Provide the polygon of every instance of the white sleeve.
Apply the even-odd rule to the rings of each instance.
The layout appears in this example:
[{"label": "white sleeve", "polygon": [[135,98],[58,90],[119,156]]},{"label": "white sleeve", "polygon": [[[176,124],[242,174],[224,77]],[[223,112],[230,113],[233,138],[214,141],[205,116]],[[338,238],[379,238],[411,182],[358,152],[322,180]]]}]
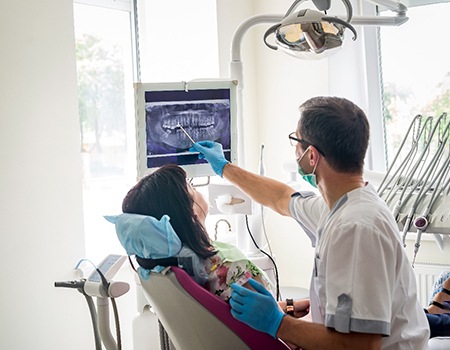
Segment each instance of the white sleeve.
[{"label": "white sleeve", "polygon": [[375,227],[353,222],[336,227],[332,235],[326,259],[325,273],[326,279],[326,326],[334,328],[340,332],[347,332],[351,331],[389,335],[392,309],[396,257],[392,243],[388,237]]},{"label": "white sleeve", "polygon": [[322,216],[328,209],[322,197],[318,196],[313,192],[306,191],[304,192],[297,192],[293,194],[289,204],[289,208],[291,215],[300,225],[311,240],[312,247],[316,247],[317,237],[317,228]]}]

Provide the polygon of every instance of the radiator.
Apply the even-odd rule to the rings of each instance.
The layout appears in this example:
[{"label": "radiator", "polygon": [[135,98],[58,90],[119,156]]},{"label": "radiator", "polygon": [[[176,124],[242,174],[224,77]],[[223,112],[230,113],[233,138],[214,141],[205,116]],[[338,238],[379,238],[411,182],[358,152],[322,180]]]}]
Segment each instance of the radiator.
[{"label": "radiator", "polygon": [[442,271],[450,271],[450,265],[438,264],[434,264],[416,263],[414,266],[414,271],[416,279],[418,298],[420,304],[424,307],[428,306],[433,289],[434,282]]}]

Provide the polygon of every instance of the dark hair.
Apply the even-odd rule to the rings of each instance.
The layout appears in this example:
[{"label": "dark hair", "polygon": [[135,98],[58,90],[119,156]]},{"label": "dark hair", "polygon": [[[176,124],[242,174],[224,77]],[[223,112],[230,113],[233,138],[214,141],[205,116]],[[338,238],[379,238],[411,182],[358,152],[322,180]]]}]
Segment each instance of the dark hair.
[{"label": "dark hair", "polygon": [[132,188],[128,192],[122,203],[122,211],[125,213],[130,213],[151,216],[159,220],[165,214],[169,216],[171,225],[183,244],[189,248],[202,258],[206,258],[215,254],[207,233],[205,228],[195,216],[193,209],[194,202],[191,195],[188,190],[185,171],[180,167],[176,165],[165,165],[160,168],[151,174],[144,177]]},{"label": "dark hair", "polygon": [[302,104],[299,108],[301,114],[298,124],[298,131],[302,139],[311,145],[316,146],[325,156],[330,167],[337,171],[347,173],[363,173],[364,159],[368,146],[370,131],[369,122],[364,112],[352,102],[344,98],[332,97],[316,97],[308,100]]}]

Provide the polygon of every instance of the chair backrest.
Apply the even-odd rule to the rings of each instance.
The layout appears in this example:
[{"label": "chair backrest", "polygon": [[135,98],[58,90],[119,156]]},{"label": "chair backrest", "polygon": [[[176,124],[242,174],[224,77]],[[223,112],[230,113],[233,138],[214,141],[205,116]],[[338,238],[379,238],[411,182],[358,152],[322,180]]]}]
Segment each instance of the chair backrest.
[{"label": "chair backrest", "polygon": [[183,270],[177,267],[172,267],[165,274],[151,273],[149,280],[140,280],[143,290],[161,323],[164,327],[177,350],[188,350],[215,349],[219,350],[264,349],[283,350],[290,349],[287,345],[265,333],[260,332],[235,319],[231,314],[229,304],[225,302],[199,285]]}]

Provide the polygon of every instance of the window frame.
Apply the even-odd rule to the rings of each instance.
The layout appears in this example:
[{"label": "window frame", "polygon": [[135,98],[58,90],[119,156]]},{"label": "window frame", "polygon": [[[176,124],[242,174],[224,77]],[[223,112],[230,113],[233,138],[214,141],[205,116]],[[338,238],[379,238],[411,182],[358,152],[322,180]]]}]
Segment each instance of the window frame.
[{"label": "window frame", "polygon": [[132,0],[74,0],[74,3],[103,7],[113,9],[119,10],[128,11],[131,13],[133,9],[133,5]]}]

